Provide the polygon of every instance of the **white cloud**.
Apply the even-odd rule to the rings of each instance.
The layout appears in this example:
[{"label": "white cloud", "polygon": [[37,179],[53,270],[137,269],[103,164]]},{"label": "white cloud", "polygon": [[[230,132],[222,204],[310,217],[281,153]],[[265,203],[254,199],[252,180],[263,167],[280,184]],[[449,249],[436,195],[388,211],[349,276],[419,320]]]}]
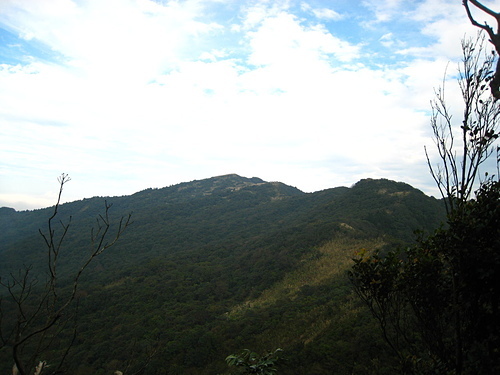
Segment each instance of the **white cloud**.
[{"label": "white cloud", "polygon": [[265,20],[271,17],[274,17],[281,13],[289,10],[290,6],[290,0],[280,0],[271,2],[267,0],[258,0],[248,5],[244,4],[241,11],[242,15],[242,22],[238,25],[232,25],[238,30],[250,30],[257,27]]},{"label": "white cloud", "polygon": [[342,19],[343,17],[342,15],[331,9],[325,8],[321,8],[323,9],[314,9],[313,12],[316,17],[320,19],[330,20],[334,20],[336,21]]},{"label": "white cloud", "polygon": [[333,55],[337,60],[347,62],[359,56],[359,47],[336,38],[320,25],[309,27],[303,27],[294,15],[283,12],[272,17],[268,17],[257,30],[248,33],[253,52],[248,62],[257,66],[262,65],[278,64],[284,66],[300,66],[304,64],[315,63],[327,59],[329,55]]},{"label": "white cloud", "polygon": [[[38,1],[0,3],[0,23],[24,37],[39,40],[65,58],[48,62],[34,59],[29,64],[13,66],[4,64],[0,70],[0,99],[4,105],[0,111],[0,151],[2,187],[0,205],[24,200],[34,205],[33,195],[40,194],[39,205],[44,205],[57,188],[55,178],[64,171],[73,177],[67,196],[70,200],[89,196],[130,194],[141,189],[228,173],[279,180],[309,191],[341,185],[349,185],[364,177],[383,177],[428,184],[423,145],[431,143],[428,137],[428,107],[433,88],[440,84],[447,61],[455,54],[465,21],[457,10],[449,22],[443,13],[427,18],[424,14],[434,14],[431,1],[423,2],[417,10],[405,8],[405,2],[396,1],[364,3],[371,6],[378,22],[395,19],[400,9],[421,23],[420,29],[430,41],[423,43],[423,49],[400,51],[415,55],[414,60],[396,61],[374,64],[365,49],[366,39],[342,38],[335,28],[328,29],[321,20],[335,20],[335,14],[326,12],[325,7],[312,8],[300,3],[305,13],[299,14],[291,1],[266,1],[244,2],[240,13],[233,13],[224,20],[210,17],[210,1],[171,2],[160,3],[144,0],[92,0],[82,3],[59,0],[44,6]],[[389,48],[400,48],[401,40],[397,30],[387,29],[376,42],[393,43]],[[308,19],[307,15],[315,11],[316,18]]]},{"label": "white cloud", "polygon": [[405,4],[403,0],[364,0],[362,3],[369,11],[374,13],[375,17],[369,24],[374,23],[387,22],[392,20],[396,17],[401,17],[403,12],[401,7]]},{"label": "white cloud", "polygon": [[120,80],[144,82],[165,70],[173,67],[183,55],[189,55],[190,51],[186,48],[193,39],[222,28],[215,22],[201,22],[197,20],[203,12],[203,8],[196,2],[169,2],[163,5],[150,1],[142,0],[90,0],[77,5],[69,0],[62,0],[43,2],[29,0],[21,2],[8,2],[3,4],[3,13],[7,15],[0,19],[26,39],[35,38],[61,54],[67,61],[68,66],[78,68],[86,79],[95,79],[101,83],[109,81],[116,85]]},{"label": "white cloud", "polygon": [[398,52],[402,54],[407,54],[430,58],[444,56],[451,60],[455,60],[461,56],[460,40],[464,35],[475,36],[478,30],[471,25],[462,6],[457,6],[456,2],[449,0],[432,1],[428,0],[420,3],[408,16],[416,22],[421,33],[435,41],[424,46],[414,47],[409,47]]},{"label": "white cloud", "polygon": [[380,43],[385,47],[388,48],[395,48],[400,50],[406,46],[406,43],[397,38],[392,32],[390,32],[383,35],[379,38]]},{"label": "white cloud", "polygon": [[336,21],[340,20],[345,17],[341,14],[329,8],[313,8],[310,4],[303,2],[301,4],[301,9],[306,12],[312,13],[316,18],[323,20],[329,20]]}]

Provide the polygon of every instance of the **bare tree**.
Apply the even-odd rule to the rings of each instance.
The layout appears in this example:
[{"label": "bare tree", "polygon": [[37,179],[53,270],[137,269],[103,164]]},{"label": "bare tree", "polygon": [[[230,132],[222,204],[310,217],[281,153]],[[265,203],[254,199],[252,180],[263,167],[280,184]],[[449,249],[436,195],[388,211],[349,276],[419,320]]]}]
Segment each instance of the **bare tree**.
[{"label": "bare tree", "polygon": [[[493,45],[495,49],[497,54],[500,55],[500,13],[495,12],[478,1],[476,0],[463,0],[463,4],[466,10],[467,15],[472,24],[477,27],[487,32],[490,41]],[[497,23],[497,29],[496,34],[491,26],[489,26],[486,22],[482,23],[477,22],[473,16],[469,6],[469,1],[477,8],[495,19]],[[489,85],[490,85],[492,95],[497,99],[500,99],[500,60],[498,60],[496,66],[495,72],[491,78]]]},{"label": "bare tree", "polygon": [[464,103],[463,114],[460,124],[455,122],[446,102],[444,85],[436,91],[435,99],[431,101],[432,112],[431,125],[441,164],[433,165],[426,148],[427,161],[432,175],[445,201],[448,213],[453,212],[461,203],[465,202],[470,198],[479,175],[480,166],[489,158],[494,151],[493,144],[498,137],[498,126],[500,118],[500,108],[498,100],[487,93],[487,87],[495,57],[486,51],[484,39],[480,34],[475,40],[469,39],[462,40],[462,60],[460,65],[458,81]]},{"label": "bare tree", "polygon": [[[121,218],[116,229],[111,233],[111,222],[109,216],[111,205],[105,202],[104,213],[99,215],[96,221],[96,226],[91,230],[90,241],[90,251],[80,268],[75,271],[71,287],[65,289],[58,286],[59,277],[58,270],[58,262],[62,252],[63,244],[71,224],[71,216],[67,224],[62,221],[56,222],[61,202],[61,197],[65,184],[71,180],[67,174],[62,174],[58,179],[60,187],[57,201],[52,214],[48,219],[46,232],[39,230],[45,244],[47,253],[46,260],[47,278],[42,288],[38,286],[38,277],[32,274],[33,266],[28,266],[16,273],[12,273],[8,279],[0,279],[0,285],[7,291],[8,301],[13,308],[16,317],[8,329],[4,323],[0,325],[0,346],[7,346],[12,348],[12,358],[14,363],[13,374],[26,375],[32,374],[39,375],[47,368],[47,363],[41,360],[41,355],[50,348],[56,338],[68,325],[73,324],[77,315],[77,308],[76,297],[81,276],[93,260],[116,243],[125,230],[131,223],[131,215]],[[67,356],[76,336],[76,324],[73,330],[72,338],[57,363],[51,363],[50,369],[53,374],[60,373]],[[2,311],[0,307],[0,324],[4,322]],[[55,227],[59,223],[59,229],[57,233]]]}]

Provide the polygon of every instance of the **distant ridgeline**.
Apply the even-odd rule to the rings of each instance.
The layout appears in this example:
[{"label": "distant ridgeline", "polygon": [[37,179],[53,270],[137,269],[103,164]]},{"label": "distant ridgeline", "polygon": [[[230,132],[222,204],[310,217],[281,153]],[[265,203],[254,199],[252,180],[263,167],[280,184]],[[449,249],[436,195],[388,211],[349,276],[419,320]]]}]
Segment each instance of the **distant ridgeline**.
[{"label": "distant ridgeline", "polygon": [[[147,361],[148,344],[158,350],[145,373],[222,374],[228,370],[223,360],[227,355],[248,348],[261,352],[281,347],[288,356],[286,374],[343,374],[370,368],[373,357],[391,360],[390,353],[380,354],[383,347],[369,314],[355,300],[345,274],[353,253],[359,249],[403,245],[414,241],[414,230],[433,231],[445,218],[443,203],[406,184],[383,179],[364,179],[350,187],[339,187],[308,194],[286,184],[230,174],[158,189],[148,189],[129,196],[104,198],[98,197],[62,204],[58,219],[67,223],[71,215],[71,225],[63,246],[65,251],[58,264],[63,288],[84,259],[89,247],[90,231],[106,200],[111,203],[110,216],[115,223],[132,211],[133,222],[116,245],[94,261],[80,284],[79,337],[71,351],[70,374],[103,373],[123,369],[129,360],[138,365]],[[32,265],[34,273],[43,279],[47,251],[38,230],[45,230],[53,208],[18,212],[9,208],[0,208],[0,276],[5,277],[19,269]],[[8,349],[0,351],[0,373],[7,373],[12,367]],[[62,348],[55,348],[44,360],[50,361],[50,355],[57,356]]]}]

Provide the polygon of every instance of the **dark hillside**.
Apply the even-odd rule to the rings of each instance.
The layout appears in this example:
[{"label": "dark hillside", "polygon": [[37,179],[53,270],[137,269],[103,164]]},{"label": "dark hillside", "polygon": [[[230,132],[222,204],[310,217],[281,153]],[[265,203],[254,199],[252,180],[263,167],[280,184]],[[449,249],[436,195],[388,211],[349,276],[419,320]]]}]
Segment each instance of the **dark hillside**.
[{"label": "dark hillside", "polygon": [[[130,360],[144,361],[149,347],[158,346],[158,353],[145,374],[213,374],[225,372],[224,356],[247,347],[260,351],[281,347],[294,356],[286,373],[303,374],[306,368],[315,368],[314,374],[348,374],[355,361],[361,367],[371,363],[371,355],[382,346],[376,340],[371,320],[355,302],[344,272],[349,265],[353,252],[362,248],[373,248],[412,241],[414,229],[433,230],[445,216],[440,202],[405,184],[386,180],[362,180],[351,188],[341,187],[308,194],[278,182],[266,182],[261,179],[227,175],[156,189],[148,189],[129,196],[106,198],[112,204],[111,217],[118,218],[132,212],[134,222],[117,244],[93,263],[80,286],[80,336],[71,353],[78,360],[71,363],[71,374],[110,374]],[[0,229],[4,234],[0,251],[0,273],[3,277],[29,260],[36,265],[43,265],[44,250],[38,227],[43,229],[51,209],[18,212],[4,208],[0,210]],[[65,244],[66,254],[60,263],[61,272],[66,275],[82,261],[96,215],[102,211],[105,198],[97,197],[61,205],[60,219],[64,221],[72,215],[71,229]],[[0,351],[0,372],[6,373],[11,366],[7,360],[8,352]]]},{"label": "dark hillside", "polygon": [[438,227],[444,218],[442,203],[436,199],[428,197],[420,191],[405,183],[392,181],[384,179],[366,179],[360,181],[353,186],[346,195],[337,200],[331,202],[325,209],[336,212],[336,216],[360,225],[374,228],[376,232],[380,232],[409,242],[414,239],[413,232],[417,230],[430,231]]}]

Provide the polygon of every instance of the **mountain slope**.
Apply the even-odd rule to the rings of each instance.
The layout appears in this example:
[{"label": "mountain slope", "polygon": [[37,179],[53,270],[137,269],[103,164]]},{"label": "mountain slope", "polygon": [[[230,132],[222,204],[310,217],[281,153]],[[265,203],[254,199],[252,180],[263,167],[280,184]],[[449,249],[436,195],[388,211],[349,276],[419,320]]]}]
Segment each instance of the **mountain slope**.
[{"label": "mountain slope", "polygon": [[[61,205],[60,218],[64,221],[72,215],[71,229],[65,243],[65,254],[60,263],[61,275],[68,275],[81,264],[88,246],[89,231],[106,200],[112,204],[111,216],[117,218],[132,212],[134,222],[116,245],[93,262],[80,287],[80,338],[71,352],[80,361],[72,363],[71,374],[99,373],[105,369],[114,370],[132,357],[140,362],[146,357],[149,345],[158,346],[158,354],[150,365],[148,373],[212,374],[225,372],[224,358],[228,353],[249,347],[258,351],[281,347],[294,355],[287,373],[300,374],[315,367],[315,373],[348,373],[348,367],[341,357],[352,358],[363,366],[371,363],[370,353],[381,348],[380,342],[365,340],[373,335],[374,327],[361,307],[355,303],[345,273],[353,253],[363,247],[372,249],[412,241],[414,229],[433,230],[445,216],[441,203],[406,184],[387,180],[362,180],[350,188],[340,187],[313,193],[305,193],[287,185],[234,175],[227,175],[156,189],[149,189],[124,197],[86,199]],[[18,212],[3,208],[0,212],[0,229],[5,235],[0,251],[0,276],[25,265],[28,258],[34,265],[34,271],[43,276],[43,243],[38,233],[51,213],[51,209]],[[359,355],[358,348],[366,348],[366,353]],[[326,347],[339,352],[334,356]]]}]

